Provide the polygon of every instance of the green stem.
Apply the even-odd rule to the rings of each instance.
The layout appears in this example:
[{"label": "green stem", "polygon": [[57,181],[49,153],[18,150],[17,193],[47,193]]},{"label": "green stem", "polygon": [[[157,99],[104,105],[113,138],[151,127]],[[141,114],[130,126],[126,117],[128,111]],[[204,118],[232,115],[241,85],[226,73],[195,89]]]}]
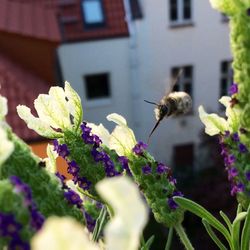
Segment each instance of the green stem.
[{"label": "green stem", "polygon": [[169,230],[168,235],[167,244],[166,242],[165,250],[170,250],[171,245],[173,236],[173,228],[172,226]]},{"label": "green stem", "polygon": [[179,223],[180,224],[176,224],[175,227],[174,227],[177,233],[180,238],[181,241],[185,247],[186,250],[194,250],[194,249],[189,239],[188,238],[187,234],[186,234],[184,229],[182,225]]}]

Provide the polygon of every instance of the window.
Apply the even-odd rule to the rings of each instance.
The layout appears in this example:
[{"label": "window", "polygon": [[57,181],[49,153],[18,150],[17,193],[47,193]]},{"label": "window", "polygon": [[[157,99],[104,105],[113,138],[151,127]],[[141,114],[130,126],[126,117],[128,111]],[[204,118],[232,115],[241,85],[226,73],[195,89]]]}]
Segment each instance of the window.
[{"label": "window", "polygon": [[193,0],[169,0],[169,14],[171,25],[180,25],[191,24],[192,15],[191,2]]},{"label": "window", "polygon": [[191,66],[184,66],[182,67],[173,67],[171,71],[171,78],[175,80],[179,73],[180,72],[182,72],[179,76],[175,85],[173,89],[173,91],[183,91],[187,93],[192,97],[192,93],[193,71],[193,67]]},{"label": "window", "polygon": [[138,19],[142,19],[143,15],[142,16],[142,11],[141,7],[140,0],[129,0],[130,7],[131,11],[132,19],[134,20]]},{"label": "window", "polygon": [[102,74],[97,74],[87,75],[84,77],[85,89],[86,93],[86,97],[88,100],[92,100],[104,98],[110,98],[110,91],[109,74],[107,73],[100,73]]},{"label": "window", "polygon": [[220,80],[220,96],[224,96],[229,94],[228,92],[230,87],[233,82],[233,71],[231,65],[231,61],[227,60],[229,61],[223,61],[222,60],[220,68],[221,67],[220,71],[221,75]]},{"label": "window", "polygon": [[191,144],[186,144],[178,145],[174,146],[173,158],[174,162],[174,169],[176,176],[179,179],[184,179],[191,175],[192,175],[194,167],[194,144],[190,143]]},{"label": "window", "polygon": [[92,28],[90,27],[95,27],[104,26],[105,23],[104,12],[102,1],[103,0],[82,0],[82,7],[84,23],[85,27]]}]

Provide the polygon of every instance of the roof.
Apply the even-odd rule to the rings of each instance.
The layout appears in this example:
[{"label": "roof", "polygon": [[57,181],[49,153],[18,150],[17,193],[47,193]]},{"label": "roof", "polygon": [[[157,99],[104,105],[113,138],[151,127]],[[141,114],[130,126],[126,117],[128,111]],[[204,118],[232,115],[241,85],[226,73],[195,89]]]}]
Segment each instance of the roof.
[{"label": "roof", "polygon": [[83,16],[81,6],[81,0],[66,0],[62,1],[59,1],[58,8],[60,15],[59,20],[62,32],[63,40],[67,42],[74,41],[94,40],[99,39],[112,38],[129,36],[127,24],[125,18],[125,11],[124,7],[123,0],[102,0],[105,18],[105,25],[101,26],[102,27],[86,28],[84,25]]},{"label": "roof", "polygon": [[13,0],[0,0],[0,32],[6,32],[13,33],[34,38],[43,39],[54,42],[59,42],[61,39],[60,30],[58,24],[56,12],[53,8],[49,8],[42,4],[37,4],[36,1],[32,2],[21,1]]},{"label": "roof", "polygon": [[47,93],[50,86],[31,72],[12,61],[7,57],[0,53],[0,86],[1,84],[0,94],[4,96],[8,99],[8,108],[7,121],[18,136],[27,141],[36,141],[41,140],[41,137],[31,130],[26,125],[17,114],[16,107],[19,104],[23,104],[31,108],[33,114],[35,114],[33,101],[36,99],[39,94],[43,93]]}]

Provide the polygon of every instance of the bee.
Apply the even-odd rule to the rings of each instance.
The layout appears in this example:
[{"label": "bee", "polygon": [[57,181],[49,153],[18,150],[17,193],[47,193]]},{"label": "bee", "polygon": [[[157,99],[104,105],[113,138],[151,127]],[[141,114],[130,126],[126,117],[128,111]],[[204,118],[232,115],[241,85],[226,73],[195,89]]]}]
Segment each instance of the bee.
[{"label": "bee", "polygon": [[185,92],[177,91],[179,92],[172,92],[175,85],[179,79],[183,71],[183,69],[181,69],[178,73],[174,80],[171,84],[170,89],[164,96],[160,101],[161,102],[157,103],[145,100],[144,101],[151,104],[156,105],[156,107],[154,111],[155,113],[156,120],[157,120],[155,125],[149,135],[148,141],[155,130],[163,119],[165,117],[167,118],[171,116],[177,116],[182,115],[187,113],[191,110],[192,106],[192,100],[189,94]]}]

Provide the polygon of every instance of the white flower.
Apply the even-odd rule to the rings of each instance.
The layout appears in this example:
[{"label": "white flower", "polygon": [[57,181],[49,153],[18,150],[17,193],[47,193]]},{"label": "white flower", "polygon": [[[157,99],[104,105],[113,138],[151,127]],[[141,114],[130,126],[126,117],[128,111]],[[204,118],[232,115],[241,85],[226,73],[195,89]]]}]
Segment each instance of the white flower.
[{"label": "white flower", "polygon": [[199,114],[201,120],[205,126],[205,131],[208,135],[212,136],[220,133],[224,133],[226,131],[234,132],[238,130],[240,125],[240,119],[239,121],[240,115],[240,110],[235,107],[231,108],[231,97],[225,96],[224,96],[218,101],[221,102],[226,108],[226,112],[227,120],[213,113],[211,114],[206,113],[202,105],[198,108]]},{"label": "white flower", "polygon": [[141,197],[137,186],[128,177],[122,176],[124,177],[116,177],[108,179],[103,180],[96,185],[97,190],[103,199],[107,201],[108,204],[110,204],[114,211],[115,215],[107,225],[104,230],[106,249],[109,250],[134,250],[138,249],[140,241],[140,237],[142,233],[143,229],[146,224],[148,215],[147,207]]},{"label": "white flower", "polygon": [[32,250],[98,250],[100,249],[97,244],[94,243],[89,240],[89,237],[87,232],[82,225],[71,218],[66,217],[62,218],[54,217],[50,217],[52,218],[47,219],[42,228],[31,240],[31,246]]},{"label": "white flower", "polygon": [[7,136],[7,132],[0,126],[0,166],[5,162],[12,153],[14,149],[14,145],[12,141],[9,140]]},{"label": "white flower", "polygon": [[4,120],[6,115],[7,115],[8,110],[7,105],[7,99],[4,97],[0,95],[0,121],[3,121]]},{"label": "white flower", "polygon": [[105,179],[98,183],[96,187],[101,197],[109,203],[113,209],[115,216],[111,218],[110,222],[104,227],[105,245],[102,242],[94,243],[90,241],[90,236],[85,228],[74,220],[75,219],[65,217],[63,218],[52,217],[46,220],[41,230],[32,238],[31,243],[32,250],[98,250],[102,249],[111,250],[137,250],[140,244],[140,238],[143,229],[146,224],[148,216],[147,208],[141,197],[137,186],[127,177],[123,176]]},{"label": "white flower", "polygon": [[[17,108],[18,115],[26,122],[28,127],[34,130],[42,136],[49,138],[57,138],[62,136],[62,133],[57,131],[59,130],[63,131],[68,130],[77,130],[79,127],[82,120],[82,113],[81,102],[79,97],[77,93],[73,90],[68,82],[65,82],[65,89],[58,87],[51,87],[48,94],[40,94],[36,100],[34,101],[34,105],[38,115],[38,117],[33,116],[29,108],[23,105],[19,105]],[[71,123],[73,118],[73,124]]]},{"label": "white flower", "polygon": [[47,155],[48,157],[42,160],[46,161],[45,162],[46,166],[46,168],[50,173],[55,174],[57,171],[56,160],[58,156],[57,152],[55,151],[54,150],[54,146],[49,144],[47,146],[46,153],[47,151]]}]

